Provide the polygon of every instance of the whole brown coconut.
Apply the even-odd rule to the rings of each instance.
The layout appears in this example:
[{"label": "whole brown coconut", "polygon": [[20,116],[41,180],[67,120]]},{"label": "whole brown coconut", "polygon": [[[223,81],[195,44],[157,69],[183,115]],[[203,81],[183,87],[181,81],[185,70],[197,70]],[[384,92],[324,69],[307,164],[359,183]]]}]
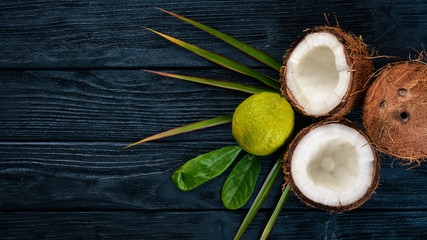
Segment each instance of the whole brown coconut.
[{"label": "whole brown coconut", "polygon": [[369,88],[364,101],[362,117],[365,128],[367,133],[371,138],[376,147],[381,151],[387,154],[407,161],[407,165],[415,162],[419,165],[421,161],[425,160],[427,156],[427,67],[426,63],[419,60],[415,61],[407,61],[390,64],[378,73],[378,76]]},{"label": "whole brown coconut", "polygon": [[332,27],[324,26],[306,30],[301,38],[295,42],[284,57],[283,67],[280,72],[281,90],[283,94],[298,112],[304,115],[312,117],[337,116],[342,116],[350,112],[353,108],[361,99],[362,90],[373,71],[373,67],[370,56],[365,45],[360,37],[356,37],[337,27]]},{"label": "whole brown coconut", "polygon": [[360,206],[369,199],[378,186],[379,181],[380,165],[376,150],[370,144],[367,136],[360,126],[356,125],[345,119],[319,121],[309,126],[300,131],[289,146],[288,150],[284,157],[284,170],[286,181],[300,200],[309,206],[332,212],[339,212],[351,210]]}]

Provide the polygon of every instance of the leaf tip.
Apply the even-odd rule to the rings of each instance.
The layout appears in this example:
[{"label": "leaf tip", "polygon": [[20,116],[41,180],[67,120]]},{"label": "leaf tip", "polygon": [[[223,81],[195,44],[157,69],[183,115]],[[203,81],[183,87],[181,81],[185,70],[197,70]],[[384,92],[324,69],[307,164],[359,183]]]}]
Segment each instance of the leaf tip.
[{"label": "leaf tip", "polygon": [[142,143],[155,139],[151,137],[147,138],[146,138],[137,142],[131,144],[121,149],[124,150],[131,147],[141,143]]},{"label": "leaf tip", "polygon": [[125,150],[137,144],[134,144],[136,143],[132,144],[126,146],[121,149],[121,150]]},{"label": "leaf tip", "polygon": [[155,7],[155,8],[168,14],[178,18],[180,18],[182,17],[174,13],[158,7]]},{"label": "leaf tip", "polygon": [[141,69],[141,71],[143,71],[152,73],[156,73],[156,72],[151,70],[145,69]]},{"label": "leaf tip", "polygon": [[161,11],[167,12],[167,11],[161,8],[156,6],[152,6],[152,7]]}]

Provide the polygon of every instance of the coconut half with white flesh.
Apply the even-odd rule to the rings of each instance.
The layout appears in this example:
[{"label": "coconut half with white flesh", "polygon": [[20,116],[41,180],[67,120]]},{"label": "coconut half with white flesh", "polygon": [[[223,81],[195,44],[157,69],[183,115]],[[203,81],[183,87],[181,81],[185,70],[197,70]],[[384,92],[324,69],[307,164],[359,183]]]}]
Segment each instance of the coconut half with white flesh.
[{"label": "coconut half with white flesh", "polygon": [[365,45],[361,39],[353,36],[343,31],[342,29],[333,27],[319,27],[307,30],[298,42],[297,40],[284,57],[284,64],[280,72],[281,76],[282,92],[297,111],[304,115],[312,117],[335,116],[342,116],[350,112],[353,108],[360,100],[362,91],[366,83],[373,71],[373,66]]},{"label": "coconut half with white flesh", "polygon": [[331,212],[338,212],[351,210],[360,206],[371,197],[378,185],[379,179],[380,166],[377,154],[375,150],[370,144],[368,138],[364,133],[361,128],[344,119],[322,121],[311,125],[304,129],[298,134],[290,145],[287,153],[285,157],[284,171],[286,176],[286,180],[291,186],[296,195],[307,205]]}]

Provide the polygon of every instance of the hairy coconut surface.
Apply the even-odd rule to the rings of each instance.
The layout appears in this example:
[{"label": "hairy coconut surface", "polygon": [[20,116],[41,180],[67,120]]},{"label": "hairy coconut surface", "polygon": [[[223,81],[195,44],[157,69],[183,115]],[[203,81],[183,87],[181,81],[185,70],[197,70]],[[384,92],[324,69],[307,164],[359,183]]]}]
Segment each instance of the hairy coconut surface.
[{"label": "hairy coconut surface", "polygon": [[298,134],[290,145],[287,153],[284,159],[284,169],[286,180],[291,186],[296,195],[307,205],[331,212],[339,211],[338,212],[351,210],[360,206],[371,197],[378,185],[379,179],[380,166],[376,151],[369,143],[368,139],[359,126],[354,125],[347,120],[343,119],[336,120],[326,120],[311,125],[304,129]]},{"label": "hairy coconut surface", "polygon": [[342,116],[350,112],[361,98],[362,91],[373,70],[373,66],[365,45],[362,40],[346,32],[339,28],[327,26],[306,30],[301,38],[295,42],[284,57],[283,66],[280,73],[281,77],[280,79],[282,86],[281,91],[298,112],[311,117],[320,117],[332,115],[337,116]]},{"label": "hairy coconut surface", "polygon": [[388,65],[378,73],[378,76],[367,91],[363,107],[362,118],[367,133],[371,138],[376,147],[381,151],[389,155],[402,159],[407,159],[409,164],[415,162],[419,163],[427,158],[427,63],[420,61],[405,61]]}]

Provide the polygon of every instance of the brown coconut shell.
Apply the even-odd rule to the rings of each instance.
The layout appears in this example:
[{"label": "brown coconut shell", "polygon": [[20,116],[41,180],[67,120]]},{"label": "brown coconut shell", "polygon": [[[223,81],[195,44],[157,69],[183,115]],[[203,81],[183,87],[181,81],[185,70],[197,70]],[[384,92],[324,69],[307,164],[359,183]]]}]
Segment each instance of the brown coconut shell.
[{"label": "brown coconut shell", "polygon": [[284,156],[283,172],[284,170],[286,184],[290,184],[291,188],[300,200],[308,206],[331,212],[340,212],[352,210],[359,207],[369,199],[378,187],[380,174],[380,163],[379,158],[377,152],[371,144],[370,144],[372,151],[374,155],[374,170],[372,180],[370,186],[364,195],[358,200],[352,203],[347,205],[337,206],[329,206],[316,202],[305,196],[303,192],[297,187],[293,179],[292,174],[292,165],[293,153],[296,147],[306,134],[310,132],[314,129],[318,127],[324,126],[328,124],[342,124],[350,127],[356,130],[370,142],[369,137],[365,134],[363,130],[360,126],[353,123],[346,119],[342,118],[336,119],[329,119],[314,123],[303,129],[298,133],[294,139],[290,144],[286,153]]},{"label": "brown coconut shell", "polygon": [[371,138],[376,148],[382,152],[400,159],[409,160],[404,162],[410,164],[414,162],[419,164],[427,158],[427,64],[419,60],[414,61],[406,61],[389,64],[378,73],[377,77],[367,91],[362,110],[362,119],[367,133]]},{"label": "brown coconut shell", "polygon": [[[343,116],[351,111],[355,106],[361,102],[366,85],[374,69],[370,56],[367,50],[367,46],[363,41],[361,37],[357,37],[350,33],[348,33],[338,27],[323,26],[305,30],[303,35],[294,43],[284,56],[283,66],[280,70],[281,91],[282,93],[292,105],[296,111],[304,115],[315,118],[328,116],[337,117]],[[317,32],[326,32],[335,35],[339,41],[343,44],[346,58],[348,66],[350,66],[350,82],[346,92],[340,103],[332,110],[322,115],[313,115],[309,114],[300,106],[290,90],[287,86],[286,69],[288,60],[296,46],[308,35]]]}]

